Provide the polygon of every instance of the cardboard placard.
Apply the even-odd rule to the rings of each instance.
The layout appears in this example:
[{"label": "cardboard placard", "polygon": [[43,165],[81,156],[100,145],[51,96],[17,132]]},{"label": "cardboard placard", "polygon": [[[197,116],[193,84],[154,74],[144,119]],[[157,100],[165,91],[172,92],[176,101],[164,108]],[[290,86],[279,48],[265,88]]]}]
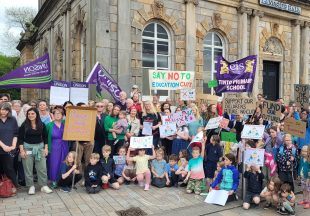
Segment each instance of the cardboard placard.
[{"label": "cardboard placard", "polygon": [[264,100],[262,104],[262,118],[265,120],[273,122],[278,122],[279,124],[281,117],[281,105],[276,102],[267,100]]},{"label": "cardboard placard", "polygon": [[291,135],[299,137],[304,138],[306,134],[306,127],[307,123],[299,120],[295,120],[294,118],[286,118],[284,122],[284,132],[291,134]]},{"label": "cardboard placard", "polygon": [[244,153],[244,164],[250,165],[263,166],[264,166],[264,157],[265,149],[250,148],[246,148],[245,152]]},{"label": "cardboard placard", "polygon": [[180,92],[180,96],[181,100],[188,101],[195,101],[196,99],[196,90],[194,89],[181,89]]},{"label": "cardboard placard", "polygon": [[66,119],[63,137],[64,140],[77,141],[93,141],[94,139],[95,130],[96,122],[97,111],[95,108],[68,106],[66,112]]},{"label": "cardboard placard", "polygon": [[253,115],[255,111],[256,107],[256,102],[255,98],[251,98],[244,96],[243,96],[240,94],[225,94],[225,96],[223,100],[223,106],[224,112],[227,112],[228,114],[241,115],[239,114],[246,115]]},{"label": "cardboard placard", "polygon": [[242,131],[241,138],[250,139],[262,139],[265,127],[264,125],[244,125],[244,127]]},{"label": "cardboard placard", "polygon": [[217,95],[203,94],[196,94],[196,101],[198,106],[200,106],[202,104],[208,104],[206,105],[214,104],[216,105],[218,101],[218,97],[219,98]]},{"label": "cardboard placard", "polygon": [[310,85],[295,84],[294,86],[295,100],[296,105],[303,108],[308,109],[310,102]]},{"label": "cardboard placard", "polygon": [[130,140],[130,147],[135,149],[144,148],[152,148],[153,146],[153,136],[145,136],[143,137],[131,137]]}]

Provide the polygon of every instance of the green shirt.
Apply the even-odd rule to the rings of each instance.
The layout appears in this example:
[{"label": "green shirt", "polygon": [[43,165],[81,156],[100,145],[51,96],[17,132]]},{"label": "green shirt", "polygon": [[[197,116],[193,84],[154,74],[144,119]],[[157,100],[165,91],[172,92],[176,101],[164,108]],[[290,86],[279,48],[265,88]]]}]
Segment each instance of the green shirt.
[{"label": "green shirt", "polygon": [[[108,131],[111,129],[113,129],[113,125],[118,121],[118,117],[113,117],[110,115],[106,116],[106,117],[104,121],[104,128],[105,130],[108,134],[108,140],[114,140],[113,136],[111,132]],[[124,135],[126,134],[122,133],[120,134],[115,134],[117,135],[117,139],[122,140],[124,139]]]}]

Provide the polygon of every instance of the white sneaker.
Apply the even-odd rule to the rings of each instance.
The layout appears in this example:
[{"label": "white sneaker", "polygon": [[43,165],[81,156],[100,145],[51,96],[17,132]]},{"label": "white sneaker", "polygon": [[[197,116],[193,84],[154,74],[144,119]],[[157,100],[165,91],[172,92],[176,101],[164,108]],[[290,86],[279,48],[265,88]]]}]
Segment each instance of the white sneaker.
[{"label": "white sneaker", "polygon": [[41,188],[41,192],[44,192],[48,194],[53,192],[48,186],[44,186]]},{"label": "white sneaker", "polygon": [[33,186],[32,185],[29,189],[28,194],[30,195],[34,195],[35,193],[35,187]]}]

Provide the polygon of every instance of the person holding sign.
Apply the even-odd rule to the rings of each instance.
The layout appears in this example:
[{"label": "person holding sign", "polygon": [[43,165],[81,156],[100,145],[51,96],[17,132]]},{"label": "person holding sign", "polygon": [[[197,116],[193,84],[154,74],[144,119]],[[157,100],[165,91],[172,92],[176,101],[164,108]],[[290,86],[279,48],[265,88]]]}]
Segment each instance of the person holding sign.
[{"label": "person holding sign", "polygon": [[46,127],[42,122],[39,114],[38,110],[34,108],[30,108],[27,112],[25,122],[21,126],[19,130],[19,134],[18,138],[20,151],[20,155],[22,159],[25,175],[26,184],[29,188],[28,195],[35,195],[35,189],[33,179],[33,169],[34,163],[36,168],[38,177],[38,182],[41,186],[41,191],[46,193],[50,193],[54,192],[47,186],[47,179],[46,158],[45,158],[48,154],[48,139]]},{"label": "person holding sign", "polygon": [[104,125],[104,121],[106,116],[105,111],[105,107],[103,102],[97,102],[95,105],[95,106],[97,110],[96,124],[95,129],[95,133],[94,142],[95,140],[93,152],[99,154],[102,159],[102,154],[101,150],[105,142],[106,137],[105,136]]},{"label": "person holding sign", "polygon": [[192,139],[197,133],[198,128],[203,127],[203,120],[201,116],[200,115],[198,107],[197,108],[196,104],[192,103],[190,105],[192,112],[195,117],[196,120],[192,122],[191,121],[188,125],[190,139]]},{"label": "person holding sign", "polygon": [[56,183],[57,181],[59,176],[60,170],[60,166],[62,162],[66,157],[69,151],[69,147],[68,142],[63,140],[64,127],[63,114],[63,109],[59,107],[59,108],[54,109],[52,113],[54,117],[54,121],[51,122],[46,126],[48,135],[48,148],[49,152],[48,161],[47,166],[48,164],[48,175],[49,179],[52,183],[51,187],[56,189],[57,185]]},{"label": "person holding sign", "polygon": [[300,114],[299,116],[299,114],[295,108],[294,115],[295,120],[300,120],[307,123],[306,134],[304,138],[298,137],[297,139],[297,143],[299,151],[300,152],[303,146],[308,145],[310,142],[310,116],[308,111],[306,110],[302,110]]}]

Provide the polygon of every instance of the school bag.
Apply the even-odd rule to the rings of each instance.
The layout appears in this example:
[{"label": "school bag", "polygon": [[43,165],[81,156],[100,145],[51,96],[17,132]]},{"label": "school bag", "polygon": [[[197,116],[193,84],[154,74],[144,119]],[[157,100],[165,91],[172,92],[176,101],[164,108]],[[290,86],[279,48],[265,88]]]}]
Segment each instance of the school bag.
[{"label": "school bag", "polygon": [[16,195],[16,189],[14,185],[10,179],[6,176],[5,175],[1,177],[0,182],[0,197],[2,198],[6,198],[11,197]]}]

